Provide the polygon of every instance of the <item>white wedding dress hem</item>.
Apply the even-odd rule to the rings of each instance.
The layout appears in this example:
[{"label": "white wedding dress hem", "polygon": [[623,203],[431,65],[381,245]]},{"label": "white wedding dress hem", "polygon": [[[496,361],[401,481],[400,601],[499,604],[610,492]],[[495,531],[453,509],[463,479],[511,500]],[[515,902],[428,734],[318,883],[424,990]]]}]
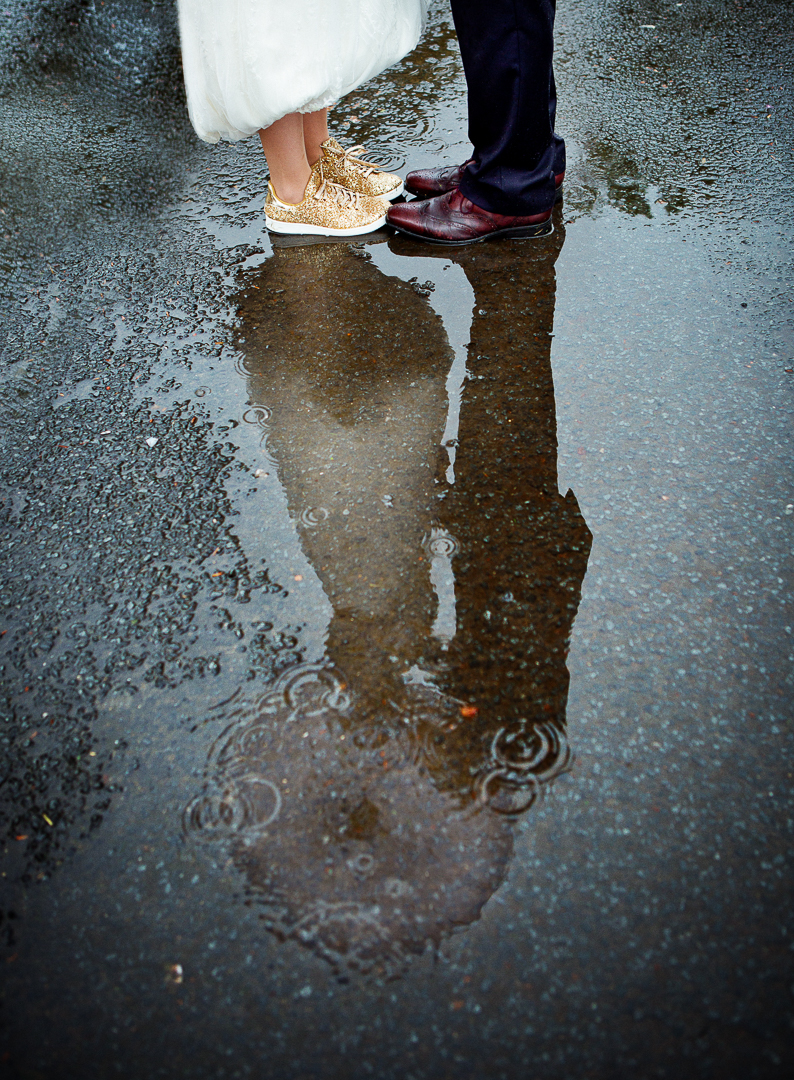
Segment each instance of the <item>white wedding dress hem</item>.
[{"label": "white wedding dress hem", "polygon": [[274,0],[178,0],[183,66],[190,119],[201,140],[211,143],[242,140],[291,112],[310,113],[330,106],[405,56],[416,46],[423,28],[428,0],[291,0],[288,6]]}]

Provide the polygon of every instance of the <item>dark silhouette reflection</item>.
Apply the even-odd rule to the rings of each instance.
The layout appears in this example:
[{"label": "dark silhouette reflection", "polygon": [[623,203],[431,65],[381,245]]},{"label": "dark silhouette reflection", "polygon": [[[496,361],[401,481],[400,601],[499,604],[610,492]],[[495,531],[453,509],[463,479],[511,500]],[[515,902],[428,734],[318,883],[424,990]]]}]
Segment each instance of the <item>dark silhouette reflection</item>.
[{"label": "dark silhouette reflection", "polygon": [[555,412],[550,357],[559,233],[546,244],[486,244],[460,254],[390,241],[392,255],[433,255],[461,266],[476,298],[456,440],[448,438],[455,395],[446,384],[454,354],[423,287],[384,275],[360,246],[325,245],[277,250],[240,301],[251,401],[264,407],[269,442],[303,546],[333,608],[323,662],[288,671],[252,712],[242,709],[215,746],[203,791],[186,810],[186,827],[195,835],[223,839],[259,901],[271,930],[303,941],[340,967],[396,969],[410,955],[474,920],[505,876],[512,849],[512,820],[567,763],[565,720],[568,678],[565,661],[592,538],[573,495],[557,492]]}]

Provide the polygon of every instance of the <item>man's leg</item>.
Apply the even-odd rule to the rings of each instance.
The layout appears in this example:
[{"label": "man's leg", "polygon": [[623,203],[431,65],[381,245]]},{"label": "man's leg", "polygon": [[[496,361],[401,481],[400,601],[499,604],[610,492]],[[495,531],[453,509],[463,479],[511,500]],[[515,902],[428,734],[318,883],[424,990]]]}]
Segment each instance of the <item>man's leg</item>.
[{"label": "man's leg", "polygon": [[478,206],[493,213],[509,215],[532,215],[550,209],[555,199],[555,176],[565,171],[564,141],[554,134],[556,95],[552,66],[555,0],[450,0],[468,86],[469,135],[475,149],[475,161],[467,167],[460,184],[461,192]]}]

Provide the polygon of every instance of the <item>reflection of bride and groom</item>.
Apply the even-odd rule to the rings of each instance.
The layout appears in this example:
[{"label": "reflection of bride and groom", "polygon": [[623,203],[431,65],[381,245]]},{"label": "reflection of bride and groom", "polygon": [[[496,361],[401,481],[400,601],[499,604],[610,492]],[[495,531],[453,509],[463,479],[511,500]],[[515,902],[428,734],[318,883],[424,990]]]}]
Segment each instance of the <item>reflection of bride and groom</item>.
[{"label": "reflection of bride and groom", "polygon": [[[275,250],[240,307],[251,401],[269,409],[268,440],[303,547],[333,608],[323,663],[289,670],[249,714],[234,718],[211,753],[204,789],[185,811],[188,833],[225,843],[273,931],[302,941],[339,965],[390,967],[474,920],[505,876],[512,849],[512,822],[568,762],[565,722],[568,676],[565,661],[592,538],[572,494],[557,491],[555,413],[550,355],[555,289],[554,264],[564,237],[560,229],[544,246],[482,245],[453,256],[475,294],[465,379],[456,403],[446,381],[453,355],[444,326],[419,285],[382,274],[366,250],[337,244]],[[388,259],[419,254],[412,242],[394,238]],[[457,438],[449,439],[452,404],[457,409]]]}]

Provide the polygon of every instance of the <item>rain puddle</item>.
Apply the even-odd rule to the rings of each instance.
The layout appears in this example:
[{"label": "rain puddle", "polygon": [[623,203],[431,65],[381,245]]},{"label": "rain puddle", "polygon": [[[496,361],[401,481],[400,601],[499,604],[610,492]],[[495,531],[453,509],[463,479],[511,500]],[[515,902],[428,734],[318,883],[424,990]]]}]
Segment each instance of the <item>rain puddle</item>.
[{"label": "rain puddle", "polygon": [[[390,968],[474,920],[504,878],[511,851],[510,820],[526,810],[570,759],[566,736],[567,653],[592,539],[573,494],[557,491],[556,422],[550,359],[555,289],[555,261],[564,239],[560,229],[554,243],[506,260],[504,247],[424,259],[396,240],[374,245],[327,244],[278,248],[259,270],[245,274],[237,342],[251,406],[245,417],[259,425],[308,569],[291,575],[290,593],[321,590],[325,600],[306,610],[296,649],[311,661],[286,672],[271,691],[236,714],[211,751],[203,788],[184,813],[188,836],[224,844],[275,932],[298,939],[341,967]],[[274,522],[263,518],[259,527],[268,535]]]}]

